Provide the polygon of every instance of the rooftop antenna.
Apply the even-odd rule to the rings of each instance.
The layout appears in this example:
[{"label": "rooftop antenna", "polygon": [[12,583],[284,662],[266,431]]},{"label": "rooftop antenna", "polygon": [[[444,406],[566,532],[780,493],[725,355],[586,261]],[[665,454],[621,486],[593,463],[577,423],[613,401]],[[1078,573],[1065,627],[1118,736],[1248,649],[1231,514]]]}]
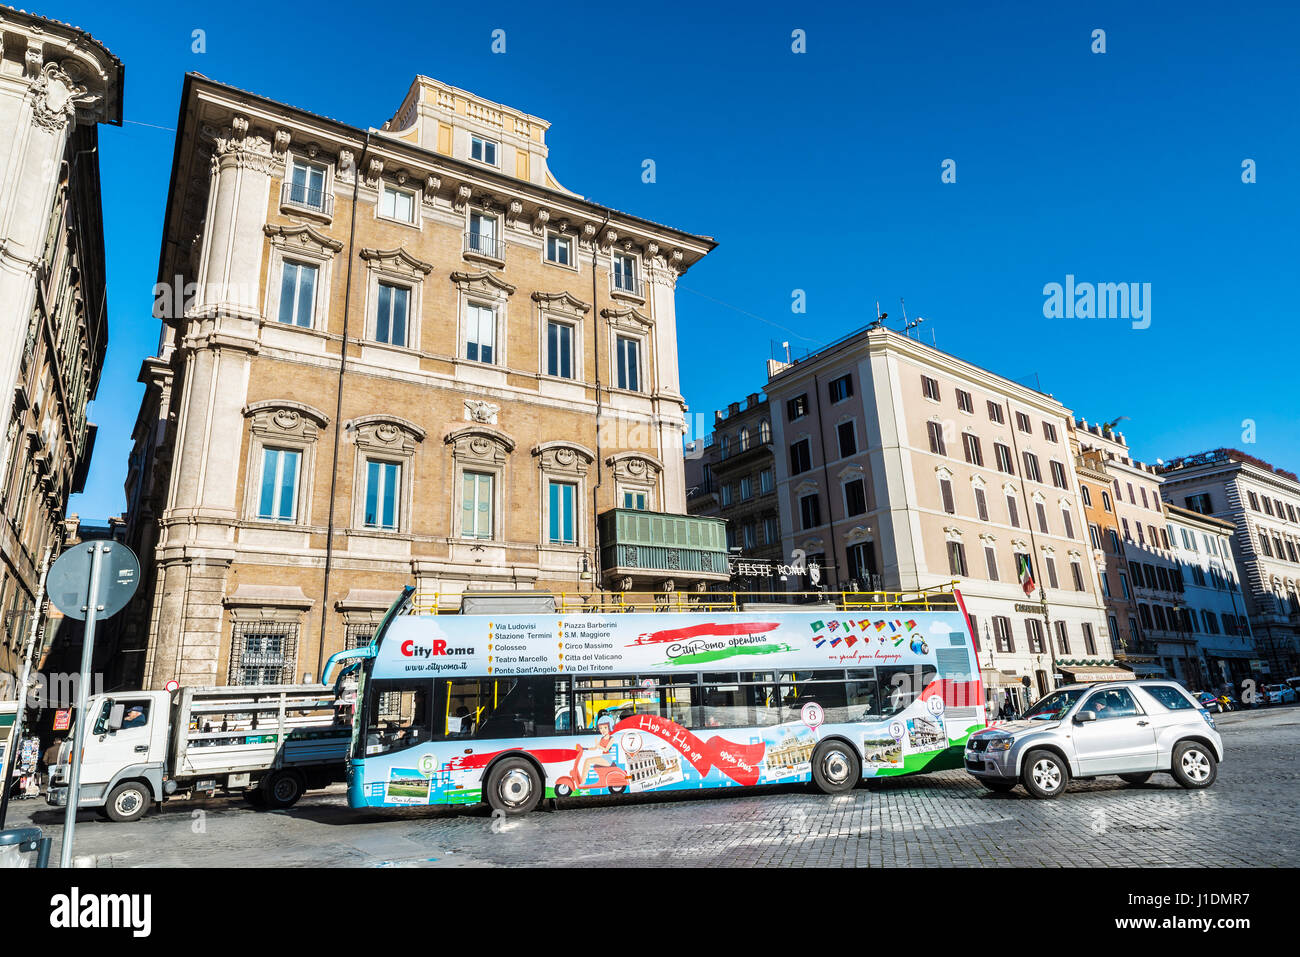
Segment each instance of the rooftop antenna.
[{"label": "rooftop antenna", "polygon": [[[906,313],[904,300],[900,296],[900,304],[903,308],[904,327],[903,331],[905,335],[911,330],[922,324],[925,320],[919,316],[917,320],[909,322]],[[920,333],[918,333],[918,342],[920,338]]]}]

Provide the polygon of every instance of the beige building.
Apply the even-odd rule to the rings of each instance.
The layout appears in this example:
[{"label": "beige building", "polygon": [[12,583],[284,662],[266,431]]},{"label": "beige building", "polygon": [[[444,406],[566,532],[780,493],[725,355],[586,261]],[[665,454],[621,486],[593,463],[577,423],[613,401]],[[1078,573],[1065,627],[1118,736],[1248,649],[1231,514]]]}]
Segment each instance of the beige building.
[{"label": "beige building", "polygon": [[[766,392],[771,403],[778,491],[786,553],[800,552],[823,567],[832,591],[850,580],[879,581],[885,590],[913,590],[957,580],[979,642],[979,657],[988,689],[1011,690],[1021,704],[1057,686],[1058,678],[1089,677],[1091,668],[1111,668],[1112,650],[1069,442],[1070,411],[1057,400],[876,324],[794,363],[771,363]],[[1018,569],[1027,561],[1035,583],[1031,595],[1022,588]]]},{"label": "beige building", "polygon": [[416,585],[419,603],[453,611],[466,590],[584,592],[596,585],[694,589],[727,576],[722,522],[686,516],[682,441],[685,407],[678,382],[675,280],[714,247],[714,241],[600,206],[561,186],[547,166],[546,121],[421,76],[383,129],[359,129],[191,74],[185,79],[160,269],[160,351],[140,371],[147,388],[128,476],[129,540],[145,556],[147,596],[127,625],[127,649],[143,652],[142,682],[244,683],[317,677],[328,654],[369,639],[377,618],[403,585]]},{"label": "beige building", "polygon": [[95,397],[107,343],[106,279],[98,156],[98,123],[121,124],[124,72],[121,62],[85,31],[4,6],[0,11],[0,420],[4,428],[0,450],[0,608],[4,616],[0,639],[0,695],[21,669],[21,652],[31,626],[44,556],[56,557],[67,540],[65,513],[69,495],[82,489],[94,444],[95,426],[87,421],[87,403]]}]

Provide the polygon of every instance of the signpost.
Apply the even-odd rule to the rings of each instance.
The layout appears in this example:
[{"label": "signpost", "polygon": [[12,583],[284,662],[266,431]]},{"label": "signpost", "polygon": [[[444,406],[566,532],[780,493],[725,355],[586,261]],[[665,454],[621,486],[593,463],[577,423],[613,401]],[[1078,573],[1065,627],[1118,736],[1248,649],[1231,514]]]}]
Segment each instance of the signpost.
[{"label": "signpost", "polygon": [[139,562],[128,546],[113,541],[92,541],[72,547],[61,555],[50,570],[47,587],[50,600],[66,617],[86,621],[74,719],[74,736],[68,801],[61,847],[60,867],[70,867],[79,792],[82,751],[89,717],[86,713],[96,622],[118,613],[135,593],[139,579]]}]

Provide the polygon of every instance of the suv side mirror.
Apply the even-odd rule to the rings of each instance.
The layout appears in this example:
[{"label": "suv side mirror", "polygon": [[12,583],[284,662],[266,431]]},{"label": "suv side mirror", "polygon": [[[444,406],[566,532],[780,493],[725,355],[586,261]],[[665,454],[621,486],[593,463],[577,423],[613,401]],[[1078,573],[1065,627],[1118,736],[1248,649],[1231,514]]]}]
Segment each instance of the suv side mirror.
[{"label": "suv side mirror", "polygon": [[115,732],[121,729],[124,720],[125,706],[121,704],[113,704],[111,708],[109,717],[106,726],[106,730],[110,732]]},{"label": "suv side mirror", "polygon": [[1095,712],[1090,710],[1084,710],[1076,714],[1073,719],[1074,723],[1079,724],[1096,721],[1097,720],[1097,716]]}]

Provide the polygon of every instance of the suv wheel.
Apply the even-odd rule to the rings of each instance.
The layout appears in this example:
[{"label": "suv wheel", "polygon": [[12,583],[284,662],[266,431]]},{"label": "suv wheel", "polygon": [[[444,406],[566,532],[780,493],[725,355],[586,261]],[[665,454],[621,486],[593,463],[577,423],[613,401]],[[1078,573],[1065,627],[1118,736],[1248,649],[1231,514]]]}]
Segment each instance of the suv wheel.
[{"label": "suv wheel", "polygon": [[1058,754],[1047,750],[1035,750],[1025,756],[1022,772],[1022,782],[1029,793],[1034,797],[1042,799],[1050,799],[1058,797],[1066,790],[1070,777],[1068,765]]},{"label": "suv wheel", "polygon": [[1195,741],[1185,741],[1179,743],[1173,750],[1171,773],[1175,780],[1184,788],[1197,789],[1208,787],[1213,784],[1217,776],[1217,761],[1213,753],[1207,746]]}]

